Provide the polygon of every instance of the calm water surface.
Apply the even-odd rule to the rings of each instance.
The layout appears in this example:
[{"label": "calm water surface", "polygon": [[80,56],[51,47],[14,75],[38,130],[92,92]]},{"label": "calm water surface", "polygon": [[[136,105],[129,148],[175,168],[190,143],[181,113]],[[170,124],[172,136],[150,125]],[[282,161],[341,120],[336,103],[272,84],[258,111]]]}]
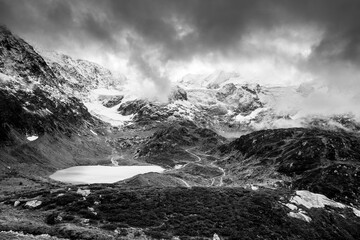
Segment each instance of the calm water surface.
[{"label": "calm water surface", "polygon": [[106,183],[112,183],[132,177],[136,175],[141,174],[152,172],[162,173],[165,169],[159,166],[77,166],[57,171],[49,177],[55,180],[67,183],[78,184]]}]

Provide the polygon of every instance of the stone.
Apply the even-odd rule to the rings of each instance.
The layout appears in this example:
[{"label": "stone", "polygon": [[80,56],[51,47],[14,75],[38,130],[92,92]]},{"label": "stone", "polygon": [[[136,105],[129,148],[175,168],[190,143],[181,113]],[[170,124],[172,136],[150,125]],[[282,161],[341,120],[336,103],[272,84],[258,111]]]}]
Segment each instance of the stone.
[{"label": "stone", "polygon": [[26,202],[25,206],[27,207],[34,208],[40,206],[42,203],[42,201],[38,200],[32,200],[27,202]]},{"label": "stone", "polygon": [[219,236],[217,235],[219,234],[214,233],[213,238],[213,240],[221,240]]},{"label": "stone", "polygon": [[20,205],[20,200],[19,202],[18,200],[14,202],[14,207],[18,207],[16,206]]},{"label": "stone", "polygon": [[82,195],[84,197],[88,197],[86,196],[90,195],[91,191],[89,189],[85,189],[83,190],[80,188],[79,187],[76,193]]}]

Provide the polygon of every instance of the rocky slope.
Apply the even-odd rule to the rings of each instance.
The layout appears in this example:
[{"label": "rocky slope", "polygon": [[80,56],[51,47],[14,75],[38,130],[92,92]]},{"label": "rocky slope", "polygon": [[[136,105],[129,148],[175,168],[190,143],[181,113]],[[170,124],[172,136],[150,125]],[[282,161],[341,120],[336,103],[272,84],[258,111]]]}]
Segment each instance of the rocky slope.
[{"label": "rocky slope", "polygon": [[224,145],[219,148],[220,155],[223,159],[216,163],[228,170],[228,178],[223,181],[229,184],[249,184],[261,186],[283,186],[295,189],[306,189],[314,192],[323,194],[335,200],[350,204],[359,205],[358,201],[360,192],[359,179],[359,163],[360,152],[358,148],[360,141],[359,136],[351,133],[316,129],[292,128],[288,129],[265,130],[256,132],[243,136],[229,144]]},{"label": "rocky slope", "polygon": [[[135,98],[124,91],[121,79],[101,66],[81,60],[76,60],[64,55],[34,50],[31,46],[5,28],[0,27],[0,185],[0,237],[52,239],[62,238],[73,239],[237,239],[360,239],[359,168],[359,125],[352,116],[333,116],[329,118],[310,118],[301,123],[309,128],[279,128],[284,121],[293,121],[291,114],[275,111],[277,99],[296,94],[301,98],[313,90],[306,88],[268,87],[241,82],[239,73],[218,72],[208,76],[188,76],[174,86],[167,103]],[[129,165],[157,164],[166,168],[163,173],[147,173],[113,184],[98,184],[78,186],[51,181],[47,176],[57,169],[78,165],[114,164]],[[238,138],[224,138],[232,133],[243,134]],[[277,129],[253,131],[266,128]]]},{"label": "rocky slope", "polygon": [[90,62],[85,60],[78,59],[74,59],[66,55],[54,52],[48,50],[36,49],[36,52],[42,57],[58,79],[64,79],[64,81],[68,96],[72,94],[80,98],[87,98],[90,93],[90,91],[99,88],[114,88],[118,87],[123,84],[127,79],[119,73],[115,74],[109,70],[95,63]]},{"label": "rocky slope", "polygon": [[104,161],[104,157],[111,153],[111,148],[105,144],[100,145],[101,140],[93,138],[92,129],[104,129],[108,126],[91,115],[80,100],[66,93],[63,88],[67,81],[63,78],[58,78],[40,55],[36,53],[32,47],[19,37],[13,35],[8,29],[0,27],[0,57],[1,61],[0,68],[0,114],[0,132],[1,178],[11,175],[23,174],[32,176],[38,176],[58,168],[75,165]]}]

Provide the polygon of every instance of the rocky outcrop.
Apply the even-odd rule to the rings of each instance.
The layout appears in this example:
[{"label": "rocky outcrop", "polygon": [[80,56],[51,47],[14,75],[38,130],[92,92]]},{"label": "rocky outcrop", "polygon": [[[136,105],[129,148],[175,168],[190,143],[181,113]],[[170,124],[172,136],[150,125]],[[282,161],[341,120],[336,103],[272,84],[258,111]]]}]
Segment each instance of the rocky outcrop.
[{"label": "rocky outcrop", "polygon": [[[265,180],[271,178],[281,181],[285,179],[289,181],[288,185],[295,189],[306,189],[316,193],[320,193],[334,200],[345,203],[359,205],[360,190],[360,151],[358,147],[360,143],[360,137],[349,133],[336,131],[329,131],[317,129],[291,128],[287,129],[264,130],[245,135],[227,145],[219,147],[222,156],[227,156],[222,162],[223,166],[227,166],[230,171],[234,171],[239,179],[261,179]],[[347,182],[346,187],[343,181]]]},{"label": "rocky outcrop", "polygon": [[56,77],[59,79],[64,79],[63,88],[66,90],[67,94],[74,95],[80,98],[86,98],[90,90],[98,88],[116,88],[125,82],[126,78],[120,74],[116,74],[105,68],[95,63],[84,60],[78,59],[74,59],[69,56],[55,52],[38,49],[36,50],[44,59],[47,64],[51,69]]},{"label": "rocky outcrop", "polygon": [[13,129],[24,135],[31,134],[43,135],[45,132],[50,133],[59,132],[70,135],[83,125],[85,120],[89,122],[95,123],[97,120],[92,117],[82,103],[77,98],[69,98],[65,101],[61,99],[52,98],[50,94],[37,87],[33,92],[29,92],[21,90],[17,91],[15,95],[11,90],[0,89],[0,109],[1,113],[0,118],[2,124],[0,128],[1,135],[0,140],[2,142],[11,141],[10,131]]},{"label": "rocky outcrop", "polygon": [[88,189],[84,189],[78,188],[76,193],[84,197],[86,197],[90,195],[91,191]]},{"label": "rocky outcrop", "polygon": [[258,94],[259,88],[252,88],[248,85],[236,86],[233,82],[225,85],[216,93],[216,97],[219,101],[231,106],[235,112],[243,112],[248,113],[254,110],[263,106],[259,99]]},{"label": "rocky outcrop", "polygon": [[135,101],[130,101],[123,103],[119,106],[118,111],[121,115],[125,115],[125,116],[137,113],[141,110],[141,108],[145,106],[148,103],[144,100],[133,100]]},{"label": "rocky outcrop", "polygon": [[105,107],[110,108],[115,107],[113,106],[119,105],[122,101],[124,97],[123,95],[119,95],[117,96],[99,96],[99,99]]},{"label": "rocky outcrop", "polygon": [[35,208],[40,206],[42,203],[42,201],[38,200],[33,200],[29,201],[25,203],[25,207],[31,208]]},{"label": "rocky outcrop", "polygon": [[95,144],[91,138],[86,136],[91,134],[90,130],[95,126],[99,128],[104,128],[108,126],[91,115],[81,101],[66,90],[67,80],[56,75],[41,56],[26,42],[13,34],[4,27],[0,27],[0,148],[0,171],[2,176],[22,174],[26,176],[40,177],[57,168],[62,168],[79,164],[88,164],[93,161],[99,161],[98,156],[102,155],[107,152],[109,147],[104,144]]},{"label": "rocky outcrop", "polygon": [[186,91],[182,88],[178,86],[175,86],[172,90],[168,98],[170,103],[171,102],[178,100],[182,100],[184,101],[188,100]]}]

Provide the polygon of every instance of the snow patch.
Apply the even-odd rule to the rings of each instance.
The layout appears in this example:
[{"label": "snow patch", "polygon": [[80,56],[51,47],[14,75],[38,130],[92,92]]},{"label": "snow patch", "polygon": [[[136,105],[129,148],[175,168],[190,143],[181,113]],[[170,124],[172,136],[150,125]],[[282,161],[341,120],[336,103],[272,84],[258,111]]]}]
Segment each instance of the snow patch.
[{"label": "snow patch", "polygon": [[34,135],[33,136],[29,136],[28,135],[27,140],[32,141],[36,141],[34,140],[38,139],[38,136]]},{"label": "snow patch", "polygon": [[264,108],[257,108],[248,115],[244,116],[240,114],[239,113],[236,117],[235,115],[235,121],[242,122],[248,122],[252,120],[260,113],[268,109]]},{"label": "snow patch", "polygon": [[180,169],[185,165],[178,164],[174,166],[174,169]]},{"label": "snow patch", "polygon": [[132,120],[133,116],[133,115],[124,116],[118,113],[117,110],[118,106],[114,106],[113,108],[108,108],[104,106],[99,102],[87,102],[83,104],[88,108],[89,112],[96,117],[100,118],[101,120],[110,124],[113,126],[122,126],[127,122]]}]

